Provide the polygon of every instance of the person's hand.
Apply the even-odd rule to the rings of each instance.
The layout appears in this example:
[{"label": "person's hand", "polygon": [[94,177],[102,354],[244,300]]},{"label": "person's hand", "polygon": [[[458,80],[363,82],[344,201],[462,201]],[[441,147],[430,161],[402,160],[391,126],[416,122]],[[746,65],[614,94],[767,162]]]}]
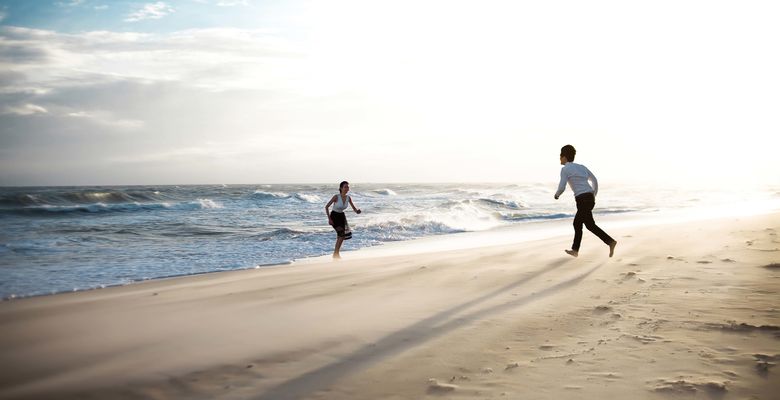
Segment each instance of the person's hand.
[{"label": "person's hand", "polygon": [[560,196],[556,195],[554,196],[555,200],[558,200],[560,198],[558,197]]},{"label": "person's hand", "polygon": [[328,224],[332,226],[333,225],[333,221],[332,218],[329,218],[328,220]]},{"label": "person's hand", "polygon": [[361,209],[357,209],[356,212],[357,214],[361,214],[362,210]]}]

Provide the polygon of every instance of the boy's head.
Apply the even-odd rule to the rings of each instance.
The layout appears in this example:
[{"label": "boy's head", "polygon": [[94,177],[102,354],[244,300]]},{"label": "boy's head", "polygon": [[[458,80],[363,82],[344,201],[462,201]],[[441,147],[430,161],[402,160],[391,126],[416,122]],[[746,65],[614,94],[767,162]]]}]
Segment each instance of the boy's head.
[{"label": "boy's head", "polygon": [[571,145],[566,145],[561,148],[560,158],[561,156],[561,164],[565,164],[567,162],[573,162],[575,158],[576,153],[576,149]]}]

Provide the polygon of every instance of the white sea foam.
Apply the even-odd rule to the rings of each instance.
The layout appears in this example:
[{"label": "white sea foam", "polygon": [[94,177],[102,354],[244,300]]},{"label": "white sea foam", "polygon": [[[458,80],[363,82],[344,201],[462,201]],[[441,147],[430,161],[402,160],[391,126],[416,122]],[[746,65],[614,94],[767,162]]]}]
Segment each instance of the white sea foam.
[{"label": "white sea foam", "polygon": [[304,201],[310,203],[315,203],[322,202],[322,199],[318,196],[313,194],[299,193],[295,193],[294,197],[299,200]]},{"label": "white sea foam", "polygon": [[202,209],[219,209],[223,208],[223,205],[210,199],[204,198],[200,198],[202,199],[197,199],[197,204],[199,204]]},{"label": "white sea foam", "polygon": [[483,209],[467,202],[463,202],[445,207],[440,207],[428,210],[409,211],[391,214],[385,214],[370,218],[360,225],[362,227],[381,230],[388,234],[396,234],[396,236],[416,237],[437,234],[468,231],[478,231],[490,229],[498,226],[503,223],[496,214]]},{"label": "white sea foam", "polygon": [[258,190],[254,191],[254,195],[261,198],[280,199],[285,199],[290,197],[290,195],[286,193],[280,192],[269,192]]},{"label": "white sea foam", "polygon": [[389,196],[397,196],[397,193],[391,189],[385,188],[383,189],[374,190],[373,193]]}]

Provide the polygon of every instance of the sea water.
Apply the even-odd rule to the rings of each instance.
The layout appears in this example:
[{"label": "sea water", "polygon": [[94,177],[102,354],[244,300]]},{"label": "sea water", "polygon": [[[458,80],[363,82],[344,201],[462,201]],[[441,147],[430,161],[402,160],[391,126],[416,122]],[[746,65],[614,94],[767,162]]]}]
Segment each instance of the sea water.
[{"label": "sea water", "polygon": [[[53,187],[0,188],[0,296],[4,299],[120,285],[142,280],[284,264],[299,259],[332,253],[336,235],[327,222],[325,204],[337,191],[337,184],[244,185]],[[360,216],[348,209],[347,217],[354,234],[342,247],[347,251],[392,242],[452,233],[490,230],[529,222],[571,218],[576,210],[569,190],[557,201],[553,200],[556,183],[502,184],[370,184],[352,183],[352,200],[363,212]],[[648,214],[672,209],[685,210],[759,200],[778,203],[780,191],[776,188],[747,191],[662,189],[633,186],[601,187],[595,214]]]}]

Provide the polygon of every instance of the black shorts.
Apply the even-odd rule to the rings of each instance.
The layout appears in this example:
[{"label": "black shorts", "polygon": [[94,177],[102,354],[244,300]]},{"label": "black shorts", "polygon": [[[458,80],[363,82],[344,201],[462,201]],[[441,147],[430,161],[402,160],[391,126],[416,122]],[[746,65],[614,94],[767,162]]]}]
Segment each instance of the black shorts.
[{"label": "black shorts", "polygon": [[347,240],[352,238],[352,233],[350,229],[344,213],[337,212],[332,210],[330,215],[333,222],[333,228],[337,233],[337,237]]}]

